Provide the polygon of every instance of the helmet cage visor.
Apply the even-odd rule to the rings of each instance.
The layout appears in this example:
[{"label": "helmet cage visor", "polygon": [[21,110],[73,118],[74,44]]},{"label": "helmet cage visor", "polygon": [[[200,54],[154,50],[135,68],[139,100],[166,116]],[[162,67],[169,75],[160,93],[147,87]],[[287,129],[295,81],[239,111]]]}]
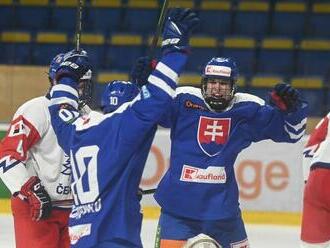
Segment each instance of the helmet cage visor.
[{"label": "helmet cage visor", "polygon": [[203,77],[202,80],[202,94],[205,100],[210,106],[210,107],[216,111],[221,111],[225,109],[229,104],[233,97],[235,92],[235,85],[233,81],[227,78],[213,77]]},{"label": "helmet cage visor", "polygon": [[92,71],[90,70],[88,70],[84,76],[80,79],[78,87],[79,103],[79,107],[81,108],[87,104],[91,102],[92,98],[93,88],[93,83],[91,79],[92,77]]},{"label": "helmet cage visor", "polygon": [[216,99],[220,99],[231,100],[231,99],[233,95],[233,83],[231,80],[218,78],[212,78],[208,77],[203,79],[204,91],[204,96],[207,97],[211,97]]}]

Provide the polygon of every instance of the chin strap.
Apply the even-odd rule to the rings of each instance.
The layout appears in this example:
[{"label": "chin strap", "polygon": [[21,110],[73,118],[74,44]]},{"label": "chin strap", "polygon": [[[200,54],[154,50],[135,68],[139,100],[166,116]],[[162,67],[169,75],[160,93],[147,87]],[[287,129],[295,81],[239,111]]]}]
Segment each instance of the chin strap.
[{"label": "chin strap", "polygon": [[[210,110],[212,110],[216,112],[221,112],[225,110],[230,104],[235,94],[237,89],[234,82],[233,84],[232,82],[232,88],[230,92],[230,100],[220,99],[212,97],[207,96],[206,93],[206,84],[202,82],[202,83],[201,87],[202,95],[207,106],[208,106]],[[221,104],[216,104],[219,103]]]},{"label": "chin strap", "polygon": [[229,106],[232,99],[227,101],[225,100],[218,99],[210,97],[206,97],[208,98],[204,98],[205,102],[209,108],[209,109],[214,111],[217,112],[221,112],[223,111]]}]

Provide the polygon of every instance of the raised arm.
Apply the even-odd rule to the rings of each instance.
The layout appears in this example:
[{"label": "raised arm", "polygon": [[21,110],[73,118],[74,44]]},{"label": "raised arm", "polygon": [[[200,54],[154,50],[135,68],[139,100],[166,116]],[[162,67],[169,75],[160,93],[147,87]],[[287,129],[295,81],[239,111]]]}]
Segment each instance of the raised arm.
[{"label": "raised arm", "polygon": [[254,137],[254,141],[257,141],[265,139],[271,139],[277,142],[282,142],[295,143],[301,139],[305,132],[307,117],[307,103],[303,101],[298,91],[288,84],[281,83],[276,85],[270,95],[269,105],[261,106],[254,116],[254,121],[253,119],[250,126],[251,128],[251,133]]},{"label": "raised arm", "polygon": [[71,140],[75,131],[75,127],[74,122],[80,115],[78,111],[79,89],[79,81],[91,68],[87,54],[83,52],[76,51],[72,51],[64,55],[64,60],[60,65],[56,73],[56,78],[57,84],[53,86],[50,94],[51,96],[51,104],[49,108],[51,116],[51,122],[57,137],[59,144],[65,152],[65,153],[70,154],[70,148]]}]

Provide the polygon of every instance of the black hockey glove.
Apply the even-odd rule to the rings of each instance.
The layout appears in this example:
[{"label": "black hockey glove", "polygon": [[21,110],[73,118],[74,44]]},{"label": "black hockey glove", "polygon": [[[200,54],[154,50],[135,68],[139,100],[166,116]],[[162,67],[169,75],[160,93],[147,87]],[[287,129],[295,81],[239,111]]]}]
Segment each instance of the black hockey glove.
[{"label": "black hockey glove", "polygon": [[163,38],[162,45],[162,53],[165,54],[172,52],[178,51],[183,52],[189,52],[189,36],[192,31],[197,27],[200,21],[195,12],[190,9],[174,9],[170,11],[170,12],[165,23],[162,38]]},{"label": "black hockey glove", "polygon": [[299,104],[300,104],[301,100],[299,91],[294,88],[290,85],[285,83],[278,83],[271,92],[270,95],[270,102],[269,100],[270,105],[275,106],[281,110],[290,113],[290,112],[294,112]]},{"label": "black hockey glove", "polygon": [[19,193],[25,197],[28,203],[30,208],[30,212],[32,219],[32,220],[37,221],[48,218],[51,214],[52,206],[50,197],[47,192],[41,184],[39,177],[33,176],[21,187],[21,191]]},{"label": "black hockey glove", "polygon": [[63,78],[67,78],[72,79],[73,83],[78,84],[80,79],[81,78],[85,75],[87,71],[92,69],[86,51],[83,50],[79,51],[72,50],[64,55],[64,59],[62,63],[60,65],[56,72],[56,81],[62,83],[69,83],[59,81]]},{"label": "black hockey glove", "polygon": [[139,87],[140,88],[148,82],[148,78],[152,71],[155,69],[157,62],[156,60],[149,58],[151,57],[145,56],[147,57],[139,57],[136,61],[132,69],[131,74],[131,82],[136,83]]}]

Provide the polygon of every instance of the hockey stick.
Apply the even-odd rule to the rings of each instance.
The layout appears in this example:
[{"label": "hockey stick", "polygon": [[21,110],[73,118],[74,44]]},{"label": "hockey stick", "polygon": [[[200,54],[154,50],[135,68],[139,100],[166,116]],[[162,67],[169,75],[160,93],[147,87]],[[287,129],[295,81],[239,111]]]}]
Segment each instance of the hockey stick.
[{"label": "hockey stick", "polygon": [[[148,57],[152,59],[154,58],[156,49],[158,44],[159,39],[163,26],[164,21],[166,16],[167,9],[168,9],[169,0],[164,0],[160,14],[158,22],[156,27],[156,31],[152,39],[152,40],[148,53]],[[156,188],[152,188],[154,189],[142,190],[141,188],[140,193],[143,195],[153,194],[156,192]]]},{"label": "hockey stick", "polygon": [[160,14],[156,28],[156,32],[154,34],[148,53],[148,58],[149,56],[152,60],[155,54],[155,50],[156,50],[159,39],[163,26],[164,21],[166,16],[166,13],[168,8],[169,0],[164,0]]},{"label": "hockey stick", "polygon": [[69,199],[65,200],[58,200],[52,201],[52,206],[55,207],[62,207],[64,205],[69,207],[69,206],[71,207],[74,203],[73,199]]},{"label": "hockey stick", "polygon": [[83,4],[83,0],[76,0],[78,1],[76,17],[76,51],[80,51],[80,44],[82,28],[82,14]]},{"label": "hockey stick", "polygon": [[144,189],[146,190],[141,189],[141,191],[140,191],[142,195],[148,195],[152,194],[156,192],[156,189]]},{"label": "hockey stick", "polygon": [[[153,37],[150,48],[149,47],[148,56],[153,59],[158,42],[161,32],[162,28],[165,18],[168,6],[169,0],[164,0],[159,18],[156,29],[156,31]],[[157,189],[150,189],[148,190],[139,190],[139,194],[140,193],[143,195],[149,194],[153,194],[156,190]],[[78,33],[79,29],[81,33],[81,16],[78,18],[77,19],[77,27],[79,22],[80,26],[80,30],[78,27],[77,30],[77,48],[78,46]],[[101,192],[101,193],[94,202],[95,202],[100,198],[102,197],[100,196],[108,191],[104,191],[106,192]],[[81,11],[79,11],[77,12],[81,15]],[[80,0],[81,3],[82,0]]]},{"label": "hockey stick", "polygon": [[152,188],[154,189],[142,190],[141,191],[142,195],[154,194],[156,192],[156,188]]}]

